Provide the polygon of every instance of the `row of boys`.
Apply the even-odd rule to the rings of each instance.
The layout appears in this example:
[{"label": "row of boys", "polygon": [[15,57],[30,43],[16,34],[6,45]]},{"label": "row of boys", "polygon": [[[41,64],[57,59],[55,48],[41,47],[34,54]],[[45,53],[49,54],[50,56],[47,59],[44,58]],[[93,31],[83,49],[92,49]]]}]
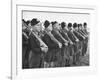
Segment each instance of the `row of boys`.
[{"label": "row of boys", "polygon": [[[23,69],[30,68],[40,68],[57,67],[75,66],[78,64],[80,64],[80,56],[82,56],[86,55],[88,44],[88,38],[89,34],[87,30],[87,23],[80,24],[78,23],[70,23],[66,24],[66,22],[59,23],[56,21],[50,22],[47,20],[43,23],[38,20],[39,19],[34,18],[30,21],[25,21],[23,18],[22,23],[22,56],[22,67]],[[44,30],[43,28],[44,26]]]}]

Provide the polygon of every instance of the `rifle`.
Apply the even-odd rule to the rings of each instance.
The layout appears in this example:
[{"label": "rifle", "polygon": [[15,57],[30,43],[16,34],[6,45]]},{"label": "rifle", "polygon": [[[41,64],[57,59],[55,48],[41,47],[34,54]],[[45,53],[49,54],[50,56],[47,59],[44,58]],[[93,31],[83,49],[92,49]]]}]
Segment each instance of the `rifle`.
[{"label": "rifle", "polygon": [[48,47],[36,34],[30,29],[32,28],[29,28],[27,24],[24,23],[25,28],[26,27],[30,34],[33,34],[35,38],[36,38],[38,42],[36,42],[40,44],[39,45],[42,51],[42,48],[45,48],[47,53],[48,49]]}]

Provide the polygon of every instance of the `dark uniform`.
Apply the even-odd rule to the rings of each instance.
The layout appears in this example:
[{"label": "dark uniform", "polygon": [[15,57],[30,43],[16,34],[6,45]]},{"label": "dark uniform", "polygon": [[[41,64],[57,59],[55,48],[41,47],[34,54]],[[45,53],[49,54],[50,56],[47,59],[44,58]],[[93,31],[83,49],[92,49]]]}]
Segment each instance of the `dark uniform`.
[{"label": "dark uniform", "polygon": [[80,41],[76,43],[78,44],[75,45],[77,45],[77,49],[76,60],[79,64],[80,62],[80,60],[79,59],[82,54],[82,48],[83,44],[82,46],[84,38],[83,39],[82,35],[75,30],[73,32],[75,35],[79,40]]},{"label": "dark uniform", "polygon": [[84,31],[85,32],[87,36],[85,40],[85,44],[86,44],[84,51],[85,55],[86,54],[88,46],[88,44],[89,34],[87,30],[85,28]]},{"label": "dark uniform", "polygon": [[71,40],[69,38],[67,34],[67,30],[63,29],[61,30],[61,34],[68,42],[68,46],[65,46],[65,48],[64,57],[66,61],[65,66],[70,66],[72,63],[70,58],[71,50],[72,49],[70,49],[72,44],[70,44]]},{"label": "dark uniform", "polygon": [[85,55],[87,50],[88,38],[86,33],[82,30],[78,30],[78,32],[84,36],[85,38],[83,41],[82,55],[84,56]]},{"label": "dark uniform", "polygon": [[29,58],[30,58],[29,61],[29,67],[32,68],[37,68],[41,67],[41,56],[42,52],[40,46],[40,44],[36,37],[31,33],[29,37],[29,43],[31,50],[31,52]]},{"label": "dark uniform", "polygon": [[28,66],[29,62],[28,64],[29,53],[30,49],[29,44],[28,38],[29,40],[29,34],[28,36],[29,33],[27,29],[26,28],[23,32],[22,30],[22,62],[23,66],[22,64],[23,68],[28,68],[29,64]]},{"label": "dark uniform", "polygon": [[59,47],[57,43],[55,42],[54,37],[50,34],[46,32],[43,37],[42,39],[48,47],[48,51],[44,58],[44,62],[45,60],[48,64],[49,62],[49,67],[52,67],[56,65],[51,66],[51,62],[56,62],[57,60],[56,54],[59,49]]},{"label": "dark uniform", "polygon": [[63,57],[64,55],[65,49],[65,45],[64,45],[67,41],[63,38],[59,31],[55,30],[53,30],[52,33],[57,40],[61,43],[62,43],[62,47],[60,51],[59,51],[57,55],[59,64],[61,66],[65,66],[65,62],[66,63]]},{"label": "dark uniform", "polygon": [[70,56],[72,56],[73,64],[76,64],[76,59],[77,49],[76,40],[75,36],[74,36],[72,31],[70,30],[68,31],[67,32],[68,36],[73,43],[73,45],[71,45],[71,52]]}]

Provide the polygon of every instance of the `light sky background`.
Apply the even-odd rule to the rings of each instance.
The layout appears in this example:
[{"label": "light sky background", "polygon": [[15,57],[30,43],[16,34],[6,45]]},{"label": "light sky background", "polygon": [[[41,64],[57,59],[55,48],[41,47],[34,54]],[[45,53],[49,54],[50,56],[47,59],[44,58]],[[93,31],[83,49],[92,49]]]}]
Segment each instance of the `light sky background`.
[{"label": "light sky background", "polygon": [[84,14],[75,14],[61,13],[55,13],[41,12],[27,11],[23,11],[23,15],[22,13],[23,17],[23,20],[24,18],[27,22],[27,20],[31,20],[32,18],[36,18],[40,20],[42,22],[46,21],[44,20],[55,21],[62,22],[63,21],[67,23],[70,22],[75,23],[73,22],[82,23],[87,22],[88,25],[89,23],[90,15]]}]

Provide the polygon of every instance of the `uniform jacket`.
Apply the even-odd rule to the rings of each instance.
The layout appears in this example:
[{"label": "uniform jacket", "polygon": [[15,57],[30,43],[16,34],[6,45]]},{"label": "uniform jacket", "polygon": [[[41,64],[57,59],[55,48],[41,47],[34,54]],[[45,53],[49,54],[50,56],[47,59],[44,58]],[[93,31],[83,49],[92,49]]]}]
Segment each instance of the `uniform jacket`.
[{"label": "uniform jacket", "polygon": [[36,37],[31,33],[29,37],[29,44],[31,49],[34,53],[39,54],[42,52],[41,50],[39,41],[37,41]]},{"label": "uniform jacket", "polygon": [[77,38],[81,41],[83,40],[83,37],[80,35],[78,34],[81,34],[76,32],[76,31],[73,31],[73,32]]},{"label": "uniform jacket", "polygon": [[59,34],[61,33],[55,30],[52,30],[52,33],[57,40],[61,43],[63,44],[67,42],[66,41],[62,36],[63,35]]},{"label": "uniform jacket", "polygon": [[74,36],[71,31],[67,31],[68,36],[73,43],[77,42],[74,40],[76,40]]},{"label": "uniform jacket", "polygon": [[23,31],[22,32],[22,44],[23,46],[27,46],[28,44],[28,36],[26,32],[26,30],[25,30]]},{"label": "uniform jacket", "polygon": [[58,48],[58,44],[53,41],[50,36],[46,33],[45,33],[43,37],[42,38],[42,39],[47,46],[48,46],[49,50],[53,49],[57,49]]}]

